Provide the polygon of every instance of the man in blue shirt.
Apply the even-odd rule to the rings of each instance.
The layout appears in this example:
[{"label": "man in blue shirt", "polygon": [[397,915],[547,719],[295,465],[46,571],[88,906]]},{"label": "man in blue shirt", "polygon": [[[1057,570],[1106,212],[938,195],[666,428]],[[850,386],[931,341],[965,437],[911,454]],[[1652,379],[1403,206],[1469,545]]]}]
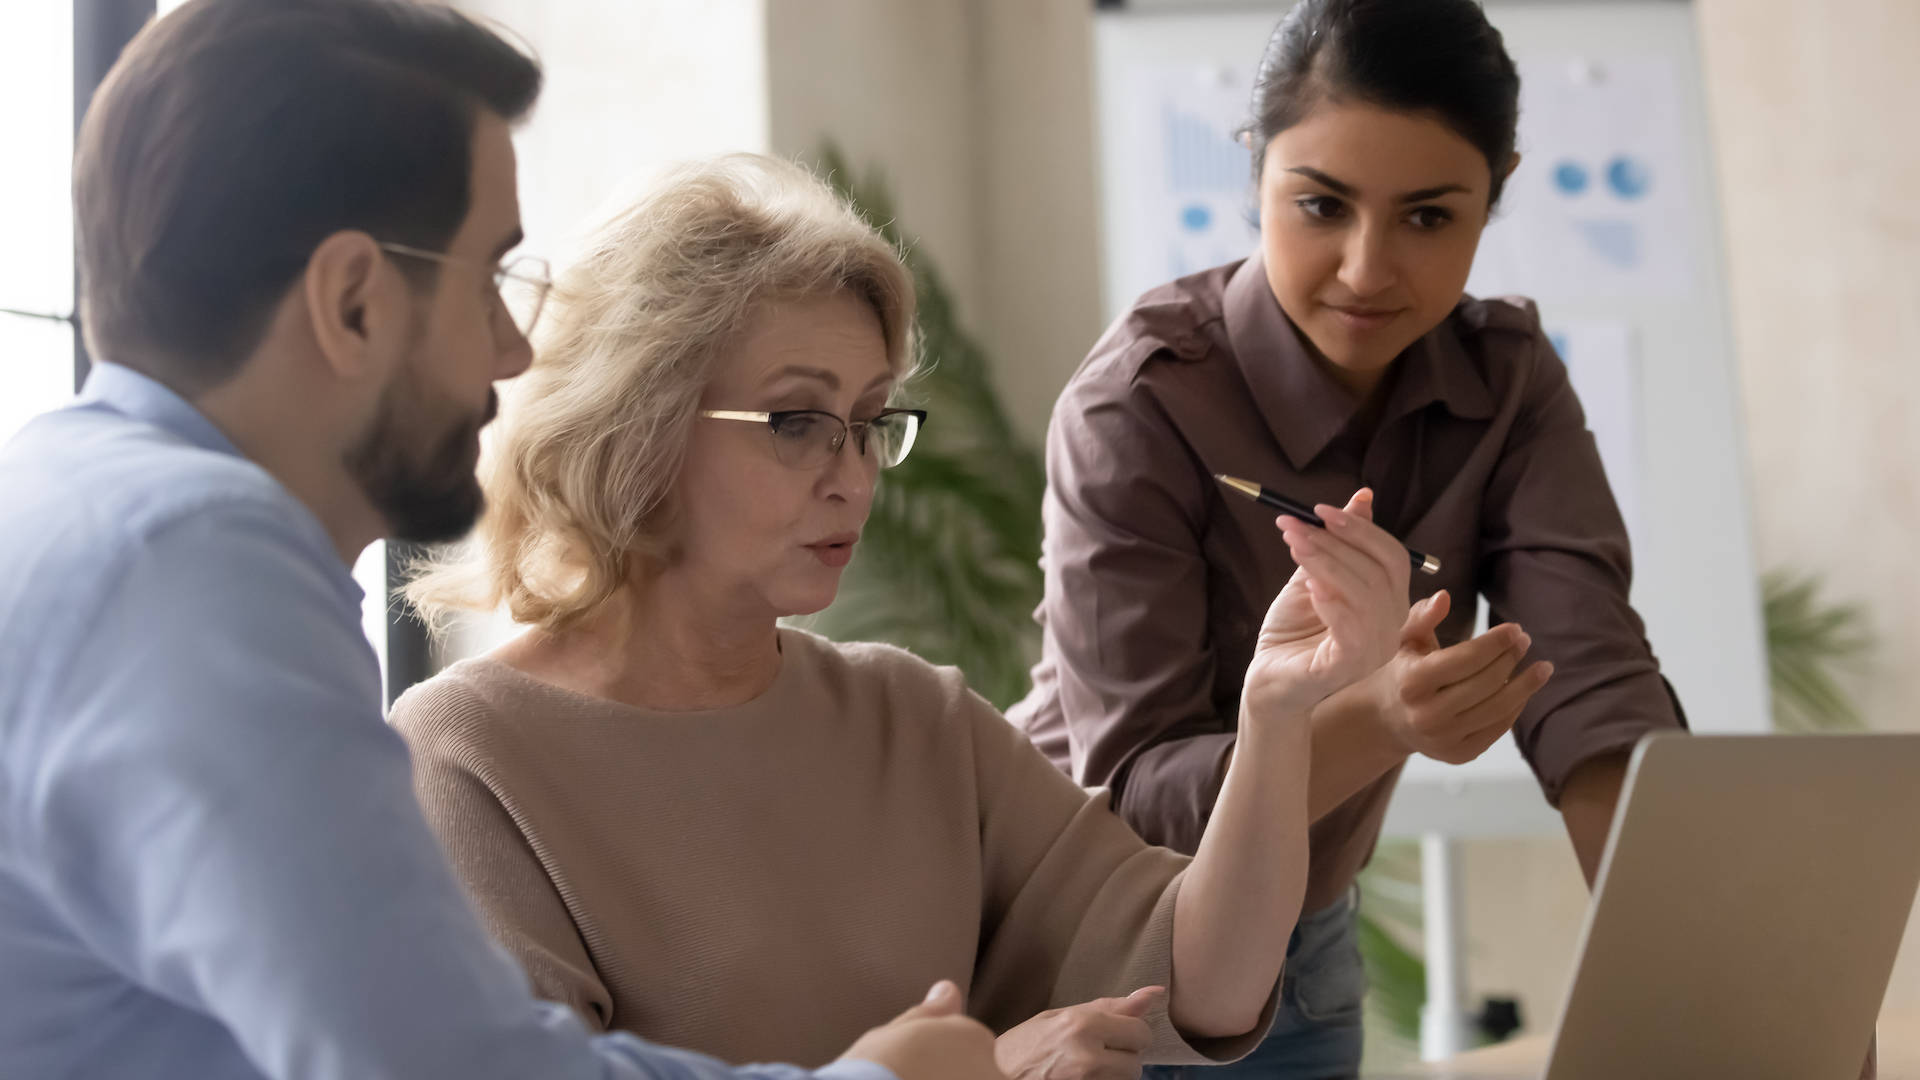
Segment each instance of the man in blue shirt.
[{"label": "man in blue shirt", "polygon": [[[497,289],[498,262],[521,236],[508,124],[531,107],[540,79],[534,63],[452,10],[381,0],[196,0],[142,32],[100,90],[79,139],[75,170],[86,331],[99,363],[75,406],[38,418],[0,452],[0,1076],[418,1080],[424,1078],[803,1077],[793,1066],[739,1068],[618,1034],[591,1039],[568,1009],[532,1000],[520,970],[485,937],[413,800],[406,750],[380,718],[378,666],[359,628],[360,593],[346,567],[379,536],[444,541],[469,529],[482,504],[473,475],[479,432],[494,411],[492,384],[526,368],[531,349]],[[991,1034],[958,1014],[957,992],[948,984],[814,1075],[846,1080],[981,1080],[995,1076]]]}]

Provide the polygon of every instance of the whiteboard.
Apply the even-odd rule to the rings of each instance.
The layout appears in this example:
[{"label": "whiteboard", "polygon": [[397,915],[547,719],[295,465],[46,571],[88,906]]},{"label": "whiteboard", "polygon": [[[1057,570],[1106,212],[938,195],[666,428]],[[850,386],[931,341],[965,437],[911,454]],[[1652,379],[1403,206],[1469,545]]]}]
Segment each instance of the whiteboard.
[{"label": "whiteboard", "polygon": [[[1531,295],[1568,363],[1626,518],[1634,555],[1633,603],[1696,731],[1764,731],[1770,728],[1764,644],[1719,222],[1692,6],[1670,0],[1606,3],[1509,0],[1485,5],[1523,71],[1521,163],[1476,263],[1470,293]],[[1247,114],[1252,75],[1263,45],[1286,8],[1225,10],[1163,4],[1153,10],[1103,11],[1094,24],[1106,311],[1113,318],[1141,292],[1172,277],[1250,253],[1257,240],[1246,152],[1229,139]],[[1386,819],[1389,835],[1522,836],[1562,828],[1509,736],[1474,763],[1452,767],[1417,756],[1409,763]]]}]

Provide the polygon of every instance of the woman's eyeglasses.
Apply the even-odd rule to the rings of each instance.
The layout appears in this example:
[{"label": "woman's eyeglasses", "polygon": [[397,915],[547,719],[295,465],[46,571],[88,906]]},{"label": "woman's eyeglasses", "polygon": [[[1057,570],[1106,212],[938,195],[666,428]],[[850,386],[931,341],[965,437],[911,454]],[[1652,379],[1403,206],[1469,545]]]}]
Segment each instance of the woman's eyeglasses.
[{"label": "woman's eyeglasses", "polygon": [[697,414],[704,418],[762,423],[768,426],[776,458],[789,467],[805,470],[818,469],[834,459],[851,434],[857,451],[865,457],[870,448],[881,468],[894,467],[907,457],[928,414],[923,410],[884,409],[870,420],[847,422],[832,413],[818,410],[793,410],[770,412],[703,410]]},{"label": "woman's eyeglasses", "polygon": [[490,265],[473,260],[390,242],[380,242],[378,246],[387,252],[448,265],[463,266],[490,275],[493,286],[489,299],[491,316],[504,308],[523,337],[530,338],[539,319],[552,284],[549,264],[543,258],[519,257],[503,265]]}]

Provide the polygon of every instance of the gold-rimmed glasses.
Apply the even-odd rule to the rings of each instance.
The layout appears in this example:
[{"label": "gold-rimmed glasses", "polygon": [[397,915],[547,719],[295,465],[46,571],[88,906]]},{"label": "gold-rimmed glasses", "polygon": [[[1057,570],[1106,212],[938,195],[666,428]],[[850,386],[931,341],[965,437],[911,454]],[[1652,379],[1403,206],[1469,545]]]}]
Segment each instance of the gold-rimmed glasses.
[{"label": "gold-rimmed glasses", "polygon": [[474,260],[390,242],[379,242],[378,247],[387,252],[449,265],[463,266],[490,275],[493,287],[489,302],[505,310],[521,334],[530,339],[552,287],[550,267],[546,259],[522,256],[503,264],[491,265]]},{"label": "gold-rimmed glasses", "polygon": [[848,422],[832,413],[819,410],[789,410],[770,412],[702,410],[697,414],[703,418],[760,423],[768,427],[777,459],[790,467],[809,471],[826,465],[840,450],[851,434],[857,451],[864,456],[870,447],[881,468],[896,466],[908,455],[927,416],[925,410],[884,409],[869,420]]}]

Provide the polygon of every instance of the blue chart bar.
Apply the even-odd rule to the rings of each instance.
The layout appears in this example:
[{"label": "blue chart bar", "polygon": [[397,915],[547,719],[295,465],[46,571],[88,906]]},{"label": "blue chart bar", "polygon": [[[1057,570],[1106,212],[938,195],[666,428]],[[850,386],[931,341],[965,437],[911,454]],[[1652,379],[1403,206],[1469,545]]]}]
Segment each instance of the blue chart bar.
[{"label": "blue chart bar", "polygon": [[1250,181],[1250,157],[1248,151],[1207,120],[1168,106],[1163,109],[1167,161],[1172,190],[1176,192],[1240,192]]}]

